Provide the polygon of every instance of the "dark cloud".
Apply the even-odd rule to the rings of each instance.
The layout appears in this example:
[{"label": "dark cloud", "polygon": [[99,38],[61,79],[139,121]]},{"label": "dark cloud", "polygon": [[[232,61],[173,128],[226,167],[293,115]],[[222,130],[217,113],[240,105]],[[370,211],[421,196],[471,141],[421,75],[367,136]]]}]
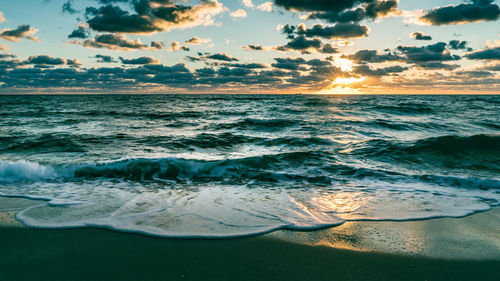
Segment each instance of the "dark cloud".
[{"label": "dark cloud", "polygon": [[234,63],[232,64],[228,64],[227,66],[240,68],[255,69],[260,69],[268,67],[264,64],[256,63],[245,63],[247,64],[239,63]]},{"label": "dark cloud", "polygon": [[122,10],[120,7],[109,5],[98,8],[90,7],[86,8],[86,15],[89,19],[87,22],[91,29],[101,32],[111,32],[134,33],[152,33],[160,30],[156,25],[147,18],[141,16],[137,14],[131,14],[127,11]]},{"label": "dark cloud", "polygon": [[340,51],[339,49],[334,47],[329,43],[327,43],[322,46],[319,52],[322,53],[326,54],[330,54],[339,53]]},{"label": "dark cloud", "polygon": [[98,59],[97,62],[100,63],[111,63],[118,62],[111,56],[105,55],[101,55],[99,54],[93,57]]},{"label": "dark cloud", "polygon": [[160,62],[160,61],[152,57],[148,57],[144,56],[142,57],[141,57],[133,59],[126,59],[122,57],[119,57],[120,61],[124,64],[141,65],[155,64],[159,64]]},{"label": "dark cloud", "polygon": [[496,47],[488,48],[474,52],[466,54],[465,57],[472,60],[500,60],[500,46]]},{"label": "dark cloud", "polygon": [[69,0],[65,2],[62,7],[62,12],[65,13],[72,14],[76,14],[78,11],[74,9],[72,4],[72,0]]},{"label": "dark cloud", "polygon": [[447,48],[447,44],[443,42],[438,42],[438,43],[425,46],[421,47],[409,46],[399,46],[395,49],[401,52],[405,57],[405,61],[410,62],[417,62],[440,61],[446,61],[459,60],[461,56],[452,55]]},{"label": "dark cloud", "polygon": [[256,45],[250,44],[248,45],[243,47],[244,49],[258,51],[262,51],[265,49],[260,45]]},{"label": "dark cloud", "polygon": [[343,55],[342,57],[353,61],[359,63],[377,63],[397,61],[404,61],[403,57],[397,54],[387,51],[383,53],[379,53],[378,51],[374,50],[360,50],[355,53],[350,55]]},{"label": "dark cloud", "polygon": [[89,38],[90,34],[89,30],[84,26],[83,25],[79,25],[77,29],[73,30],[71,34],[68,35],[68,38],[72,39],[77,38],[81,39],[85,39]]},{"label": "dark cloud", "polygon": [[367,65],[361,65],[353,67],[353,71],[357,74],[364,76],[376,76],[378,77],[391,75],[395,74],[400,73],[409,69],[408,67],[396,66],[391,66],[383,68],[372,69]]},{"label": "dark cloud", "polygon": [[0,52],[0,59],[13,58],[17,57],[15,56],[17,55],[11,54],[1,54]]},{"label": "dark cloud", "polygon": [[472,48],[467,47],[468,43],[467,41],[454,40],[450,40],[452,41],[449,41],[449,45],[451,49],[456,50],[465,50],[472,51]]},{"label": "dark cloud", "polygon": [[27,61],[27,63],[32,64],[41,64],[58,65],[62,65],[66,64],[66,59],[62,58],[55,58],[50,56],[44,55],[40,55],[36,56],[30,56]]},{"label": "dark cloud", "polygon": [[298,57],[299,58],[275,58],[276,62],[272,64],[273,67],[281,69],[292,70],[305,70],[304,66],[306,62],[306,60],[302,58]]},{"label": "dark cloud", "polygon": [[344,0],[340,1],[318,0],[275,0],[275,4],[289,10],[304,12],[310,12],[306,17],[308,19],[319,19],[334,23],[335,22],[358,22],[367,19],[373,19],[385,16],[391,13],[395,13],[399,10],[397,8],[398,0]]},{"label": "dark cloud", "polygon": [[416,40],[432,40],[432,37],[421,32],[413,32],[410,36]]},{"label": "dark cloud", "polygon": [[456,75],[465,76],[476,78],[481,77],[487,77],[494,76],[494,73],[488,71],[480,70],[470,70],[466,71],[456,71],[455,73]]},{"label": "dark cloud", "polygon": [[231,61],[239,61],[238,59],[229,55],[222,53],[218,53],[216,54],[208,55],[202,58],[214,60],[226,61],[230,62]]},{"label": "dark cloud", "polygon": [[113,50],[128,51],[142,49],[146,49],[149,47],[144,44],[138,39],[134,41],[127,38],[123,35],[119,34],[98,34],[92,39],[88,39],[81,43],[83,46],[93,48],[105,48]]},{"label": "dark cloud", "polygon": [[[215,63],[210,66],[191,71],[183,64],[168,66],[157,64],[139,64],[147,61],[141,58],[128,60],[121,58],[124,63],[134,63],[129,67],[76,68],[40,68],[36,65],[30,68],[19,68],[20,61],[10,60],[4,62],[0,61],[0,68],[2,72],[2,83],[0,88],[10,91],[37,90],[49,89],[54,92],[60,90],[67,92],[72,90],[79,91],[100,91],[104,90],[108,92],[119,91],[132,91],[139,88],[146,90],[166,87],[172,89],[187,89],[194,91],[205,89],[243,87],[248,90],[255,89],[265,90],[288,89],[314,89],[318,90],[325,86],[330,85],[335,78],[344,75],[351,75],[342,72],[339,68],[332,66],[330,62],[317,59],[307,61],[301,58],[276,58],[276,67],[253,63]],[[61,62],[53,59],[54,64]],[[295,65],[295,67],[286,66],[286,64]],[[293,69],[301,69],[300,73]]]},{"label": "dark cloud", "polygon": [[30,36],[38,31],[38,30],[33,28],[29,25],[20,25],[13,29],[5,29],[1,31],[0,32],[0,38],[4,39],[5,40],[13,42],[17,42],[21,40],[22,38],[26,38],[31,40],[34,41],[38,41],[38,37]]},{"label": "dark cloud", "polygon": [[28,64],[33,64],[41,66],[47,66],[47,67],[59,65],[59,66],[64,65],[74,66],[78,67],[82,64],[76,59],[70,59],[55,57],[50,56],[46,55],[38,55],[36,56],[31,56],[23,63]]},{"label": "dark cloud", "polygon": [[[169,0],[133,0],[129,1],[99,1],[107,5],[96,8],[94,7],[87,7],[85,11],[87,22],[91,29],[101,32],[144,34],[150,34],[156,32],[163,31],[175,28],[182,28],[200,25],[207,25],[213,23],[213,16],[217,15],[225,10],[224,6],[216,0],[204,0],[193,6],[181,5]],[[112,5],[113,2],[129,2],[132,8],[133,12],[127,11],[118,6]]]},{"label": "dark cloud", "polygon": [[49,68],[63,66],[68,66],[77,68],[81,66],[81,62],[78,61],[78,59],[69,59],[44,55],[40,55],[30,56],[25,60],[13,59],[17,56],[10,54],[0,54],[0,69],[16,69],[21,67],[25,67],[31,65],[36,68]]},{"label": "dark cloud", "polygon": [[289,41],[286,45],[275,48],[279,51],[297,51],[305,53],[308,53],[312,51],[310,50],[317,50],[321,48],[323,44],[321,40],[319,39],[308,39],[306,36],[302,35],[296,37]]},{"label": "dark cloud", "polygon": [[364,25],[360,25],[356,23],[338,23],[333,26],[326,26],[319,24],[314,24],[311,28],[307,28],[304,24],[301,24],[296,27],[285,26],[283,29],[283,33],[291,34],[290,31],[298,35],[303,35],[307,37],[317,37],[329,39],[348,38],[355,38],[366,37],[369,32],[369,28]]},{"label": "dark cloud", "polygon": [[150,43],[150,47],[153,49],[160,50],[164,48],[164,43],[162,42],[153,41]]},{"label": "dark cloud", "polygon": [[336,48],[335,48],[330,44],[324,44],[321,40],[316,38],[310,39],[303,35],[299,35],[294,38],[284,45],[276,47],[275,50],[280,51],[295,51],[300,52],[306,54],[313,52],[326,53],[328,54],[337,53],[340,51]]},{"label": "dark cloud", "polygon": [[465,3],[454,6],[448,6],[435,8],[426,12],[426,14],[419,18],[422,21],[434,25],[440,25],[459,24],[483,21],[493,21],[498,19],[500,15],[500,10],[499,5],[493,4],[494,0],[471,0],[470,3]]},{"label": "dark cloud", "polygon": [[420,69],[431,70],[452,70],[456,69],[460,67],[460,65],[456,64],[449,64],[441,62],[422,62],[424,63],[420,63],[416,64],[416,67]]}]

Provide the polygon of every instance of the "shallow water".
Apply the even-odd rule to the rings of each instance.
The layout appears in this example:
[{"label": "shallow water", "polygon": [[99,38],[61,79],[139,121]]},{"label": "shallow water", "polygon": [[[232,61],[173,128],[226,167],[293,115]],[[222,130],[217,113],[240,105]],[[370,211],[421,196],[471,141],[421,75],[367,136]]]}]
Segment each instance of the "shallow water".
[{"label": "shallow water", "polygon": [[448,216],[462,216],[489,209],[500,203],[500,96],[330,96],[232,95],[121,95],[69,96],[0,96],[0,195],[41,199],[40,205],[23,209],[16,217],[26,225],[38,227],[63,227],[96,226],[170,237],[231,237],[261,233],[279,229],[305,230],[337,225],[350,220],[409,220]]}]

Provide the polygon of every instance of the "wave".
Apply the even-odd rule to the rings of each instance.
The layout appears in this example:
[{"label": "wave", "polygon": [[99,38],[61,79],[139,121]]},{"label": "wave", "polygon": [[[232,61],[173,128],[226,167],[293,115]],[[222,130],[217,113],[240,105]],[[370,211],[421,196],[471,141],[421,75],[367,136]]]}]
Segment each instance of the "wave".
[{"label": "wave", "polygon": [[289,147],[307,147],[315,145],[323,145],[325,146],[334,145],[335,143],[327,139],[315,137],[288,137],[270,138],[251,136],[239,134],[235,134],[228,132],[216,134],[208,133],[202,133],[192,137],[183,137],[151,136],[142,138],[135,140],[135,143],[143,145],[156,146],[179,149],[196,150],[197,148],[208,149],[229,149],[239,145],[247,144],[251,144],[268,147],[280,146]]},{"label": "wave", "polygon": [[289,127],[296,126],[302,124],[302,122],[297,120],[287,119],[262,119],[246,118],[246,119],[231,123],[220,123],[213,125],[211,125],[208,127],[217,130],[227,130],[231,129],[242,130],[251,130],[266,131],[279,129],[283,129]]},{"label": "wave", "polygon": [[79,144],[73,140],[75,137],[71,135],[65,135],[45,134],[39,137],[31,139],[24,137],[17,137],[3,138],[1,143],[7,144],[5,148],[0,148],[0,152],[32,152],[41,153],[64,152],[87,152],[85,146]]},{"label": "wave", "polygon": [[351,152],[362,157],[371,158],[375,158],[382,161],[393,160],[410,164],[421,164],[427,166],[439,166],[447,168],[463,168],[480,170],[480,169],[500,171],[500,135],[487,135],[482,134],[470,136],[460,136],[450,135],[424,139],[419,140],[412,143],[398,143],[385,140],[370,140]]},{"label": "wave", "polygon": [[328,157],[325,153],[312,151],[306,152],[297,152],[232,159],[211,161],[195,159],[188,159],[171,157],[154,159],[130,159],[101,163],[62,165],[46,165],[22,160],[10,162],[0,160],[0,181],[18,181],[70,179],[115,178],[130,180],[151,180],[160,179],[187,182],[207,182],[220,181],[228,183],[265,182],[304,182],[322,184],[328,184],[333,181],[327,176],[320,174],[306,174],[298,172],[287,171],[287,167],[305,168],[307,164],[319,163]]},{"label": "wave", "polygon": [[378,105],[371,108],[373,110],[389,113],[399,115],[406,115],[410,114],[411,115],[416,114],[414,115],[425,114],[430,114],[434,112],[432,108],[425,104],[413,103],[400,103],[396,105]]}]

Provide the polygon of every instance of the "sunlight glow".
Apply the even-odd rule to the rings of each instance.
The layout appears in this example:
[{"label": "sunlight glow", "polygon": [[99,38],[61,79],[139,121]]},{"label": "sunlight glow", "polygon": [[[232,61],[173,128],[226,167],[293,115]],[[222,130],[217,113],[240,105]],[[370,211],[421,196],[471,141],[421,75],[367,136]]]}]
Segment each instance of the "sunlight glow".
[{"label": "sunlight glow", "polygon": [[366,79],[363,77],[359,78],[349,77],[351,78],[339,77],[332,82],[332,85],[350,85],[356,83],[361,82]]},{"label": "sunlight glow", "polygon": [[352,64],[353,64],[351,60],[345,59],[340,58],[335,60],[335,64],[340,67],[342,71],[352,71]]}]

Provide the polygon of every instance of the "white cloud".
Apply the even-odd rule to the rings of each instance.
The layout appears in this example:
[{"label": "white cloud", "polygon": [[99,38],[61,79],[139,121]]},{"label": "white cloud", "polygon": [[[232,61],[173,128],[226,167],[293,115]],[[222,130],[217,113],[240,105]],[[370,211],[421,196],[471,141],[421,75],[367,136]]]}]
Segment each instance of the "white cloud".
[{"label": "white cloud", "polygon": [[249,8],[253,8],[254,6],[253,2],[251,1],[253,0],[243,0],[241,1],[244,6]]},{"label": "white cloud", "polygon": [[189,39],[184,42],[186,44],[196,45],[206,43],[211,42],[211,39],[209,38],[200,38],[196,36],[193,37]]},{"label": "white cloud", "polygon": [[239,9],[235,11],[231,13],[230,12],[230,16],[234,18],[243,18],[247,17],[247,13],[243,10],[241,9]]},{"label": "white cloud", "polygon": [[261,10],[262,11],[271,12],[273,8],[273,6],[272,2],[268,1],[269,2],[266,2],[258,6],[257,9]]}]

